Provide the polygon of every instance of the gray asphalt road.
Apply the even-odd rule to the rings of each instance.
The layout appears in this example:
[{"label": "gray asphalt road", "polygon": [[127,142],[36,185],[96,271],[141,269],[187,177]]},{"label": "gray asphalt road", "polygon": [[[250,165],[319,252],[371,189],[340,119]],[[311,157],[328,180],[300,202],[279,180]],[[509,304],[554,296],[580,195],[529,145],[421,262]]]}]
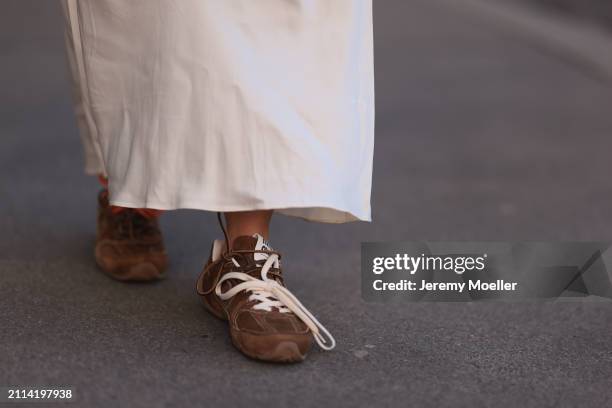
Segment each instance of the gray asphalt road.
[{"label": "gray asphalt road", "polygon": [[503,1],[518,1],[547,8],[553,11],[562,13],[573,16],[580,19],[584,19],[603,26],[612,31],[612,3],[605,0],[500,0]]},{"label": "gray asphalt road", "polygon": [[388,0],[376,3],[377,132],[373,197],[375,222],[337,226],[312,224],[280,217],[274,220],[272,241],[283,253],[289,286],[335,335],[339,343],[334,353],[314,352],[304,364],[292,366],[267,365],[247,360],[232,348],[224,324],[203,312],[193,286],[211,239],[220,236],[214,215],[192,211],[171,212],[162,217],[172,263],[169,279],[154,285],[125,285],[113,282],[97,271],[92,258],[97,182],[81,174],[80,144],[73,120],[63,53],[61,16],[54,1],[4,0],[0,22],[0,385],[66,385],[74,388],[80,406],[182,407],[189,406],[454,406],[479,407],[612,406],[612,303],[428,304],[371,305],[361,301],[359,283],[359,242],[387,240],[564,240],[612,238],[612,113],[612,87],[569,61],[562,60],[474,13],[426,0]]}]

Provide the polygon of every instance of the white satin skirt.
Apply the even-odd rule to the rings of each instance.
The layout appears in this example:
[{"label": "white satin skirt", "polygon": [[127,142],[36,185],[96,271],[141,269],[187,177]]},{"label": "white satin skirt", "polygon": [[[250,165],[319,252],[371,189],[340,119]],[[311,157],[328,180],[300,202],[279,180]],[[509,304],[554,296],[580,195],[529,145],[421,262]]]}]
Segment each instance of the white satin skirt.
[{"label": "white satin skirt", "polygon": [[269,209],[310,220],[336,223],[371,219],[370,199],[374,134],[374,90],[371,0],[63,0],[67,26],[68,56],[73,75],[77,117],[86,152],[86,172],[108,175],[111,203],[119,206],[170,210],[184,208],[218,211]]}]

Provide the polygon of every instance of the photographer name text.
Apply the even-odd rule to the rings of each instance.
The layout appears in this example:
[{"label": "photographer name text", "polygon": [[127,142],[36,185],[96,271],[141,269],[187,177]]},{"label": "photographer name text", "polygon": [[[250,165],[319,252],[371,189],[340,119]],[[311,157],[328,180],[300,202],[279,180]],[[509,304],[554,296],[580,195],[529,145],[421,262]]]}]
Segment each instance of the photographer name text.
[{"label": "photographer name text", "polygon": [[[381,275],[388,271],[404,271],[413,277],[417,272],[430,271],[452,272],[460,276],[467,271],[474,271],[481,272],[486,270],[487,253],[480,256],[443,256],[429,255],[411,256],[407,254],[397,254],[392,257],[375,257],[372,262],[372,274]],[[518,283],[498,279],[494,281],[487,281],[480,279],[469,279],[463,282],[433,282],[427,279],[403,279],[393,282],[387,282],[382,279],[375,279],[372,283],[374,291],[430,291],[463,292],[467,289],[469,291],[516,291]]]}]

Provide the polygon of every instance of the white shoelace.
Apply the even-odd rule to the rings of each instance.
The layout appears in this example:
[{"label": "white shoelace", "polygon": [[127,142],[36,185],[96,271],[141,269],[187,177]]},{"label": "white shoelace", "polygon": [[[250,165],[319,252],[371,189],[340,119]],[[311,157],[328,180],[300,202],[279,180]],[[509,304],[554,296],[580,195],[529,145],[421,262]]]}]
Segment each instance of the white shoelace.
[{"label": "white shoelace", "polygon": [[[307,327],[311,330],[318,345],[325,350],[330,350],[334,348],[336,344],[335,340],[329,332],[288,289],[281,285],[273,279],[268,278],[267,274],[271,267],[279,268],[279,260],[277,254],[265,254],[267,258],[261,269],[261,280],[244,273],[231,271],[227,273],[221,278],[216,286],[215,291],[216,295],[223,300],[227,300],[244,290],[251,293],[248,299],[258,301],[252,309],[270,311],[275,306],[280,313],[287,313],[292,312],[305,323]],[[233,278],[244,282],[233,287],[225,292],[221,290],[222,283]],[[232,257],[233,263],[238,267],[241,265]]]}]

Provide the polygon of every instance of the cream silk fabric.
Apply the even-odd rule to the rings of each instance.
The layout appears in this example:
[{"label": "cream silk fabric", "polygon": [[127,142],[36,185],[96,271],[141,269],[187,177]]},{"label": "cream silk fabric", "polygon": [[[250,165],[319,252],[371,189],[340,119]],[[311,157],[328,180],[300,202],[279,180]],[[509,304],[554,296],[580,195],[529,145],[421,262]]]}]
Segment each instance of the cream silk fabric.
[{"label": "cream silk fabric", "polygon": [[370,197],[374,132],[374,98],[371,0],[63,0],[66,14],[68,54],[74,79],[77,116],[85,144],[87,172],[105,172],[109,177],[111,203],[122,206],[164,209],[188,208],[218,211],[269,209],[315,221],[330,222],[370,220]]}]

